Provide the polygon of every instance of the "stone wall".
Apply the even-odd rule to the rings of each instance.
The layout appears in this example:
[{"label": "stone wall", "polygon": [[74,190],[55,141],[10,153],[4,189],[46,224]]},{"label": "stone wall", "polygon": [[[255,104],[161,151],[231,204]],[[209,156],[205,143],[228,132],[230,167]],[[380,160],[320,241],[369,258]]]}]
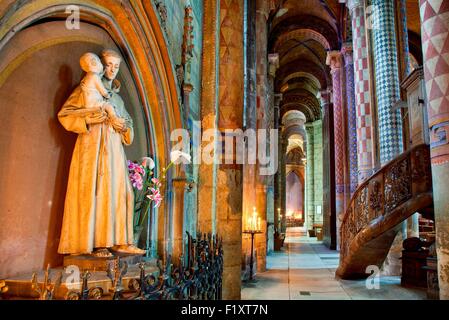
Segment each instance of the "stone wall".
[{"label": "stone wall", "polygon": [[[62,256],[57,254],[69,167],[76,138],[76,134],[65,131],[57,119],[57,115],[62,105],[82,77],[82,72],[79,66],[79,57],[87,51],[99,53],[105,46],[118,50],[113,41],[104,30],[89,24],[81,24],[80,30],[66,30],[64,22],[45,22],[28,28],[17,33],[0,52],[0,109],[4,127],[0,134],[0,240],[0,278],[40,269],[49,264],[54,267],[62,264]],[[126,64],[122,64],[118,77],[122,84],[121,95],[133,119],[136,130],[134,143],[126,151],[128,158],[137,159],[149,151],[143,112],[129,71]]]},{"label": "stone wall", "polygon": [[[184,39],[185,9],[188,5],[192,7],[193,43],[194,45],[191,66],[186,72],[184,76],[185,82],[191,84],[193,88],[189,98],[189,111],[188,124],[184,124],[185,127],[189,127],[191,138],[193,135],[193,126],[200,127],[194,122],[199,121],[201,90],[201,62],[202,46],[203,0],[180,0],[176,1],[170,0],[152,0],[155,10],[159,12],[161,8],[165,8],[166,12],[166,17],[164,20],[159,13],[159,20],[164,31],[165,36],[165,40],[169,49],[170,58],[175,74],[182,62],[182,50]],[[197,216],[197,194],[198,165],[191,165],[185,174],[188,181],[194,181],[193,188],[184,194],[184,235],[186,230],[192,234],[196,234]],[[198,142],[192,145],[192,153],[195,153],[198,147]],[[181,83],[178,82],[179,94],[180,100],[182,95],[181,88]],[[186,111],[184,106],[184,113]]]}]

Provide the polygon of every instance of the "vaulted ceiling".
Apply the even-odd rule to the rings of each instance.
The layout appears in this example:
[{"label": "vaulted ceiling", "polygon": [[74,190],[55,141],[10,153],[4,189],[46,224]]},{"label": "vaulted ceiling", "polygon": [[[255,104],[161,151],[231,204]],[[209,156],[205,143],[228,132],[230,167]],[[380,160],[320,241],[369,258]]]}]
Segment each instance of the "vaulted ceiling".
[{"label": "vaulted ceiling", "polygon": [[306,117],[307,122],[312,122],[322,117],[320,103],[317,97],[320,90],[327,87],[330,82],[329,71],[326,61],[327,51],[338,48],[341,41],[339,37],[339,24],[341,12],[344,7],[335,1],[315,0],[283,0],[278,2],[277,10],[272,13],[269,40],[269,52],[278,54],[280,66],[276,74],[275,90],[283,94],[283,99],[281,105],[281,116],[287,112],[293,110],[301,111]]},{"label": "vaulted ceiling", "polygon": [[[277,53],[279,57],[279,68],[276,73],[275,86],[276,92],[283,94],[283,100],[281,104],[281,115],[293,109],[300,111],[306,116],[307,122],[312,122],[322,117],[319,98],[319,91],[326,88],[331,84],[329,68],[326,64],[327,51],[340,49],[342,44],[346,39],[347,30],[350,26],[350,18],[347,11],[345,1],[337,0],[274,0],[275,7],[270,16],[269,53]],[[410,50],[419,54],[420,46],[419,0],[406,0],[407,12],[407,19],[411,45]]]}]

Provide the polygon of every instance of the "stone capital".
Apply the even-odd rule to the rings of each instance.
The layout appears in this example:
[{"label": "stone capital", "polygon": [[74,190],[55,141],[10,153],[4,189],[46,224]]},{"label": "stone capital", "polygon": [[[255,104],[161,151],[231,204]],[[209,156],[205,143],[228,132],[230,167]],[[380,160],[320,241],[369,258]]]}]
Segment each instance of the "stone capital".
[{"label": "stone capital", "polygon": [[187,94],[192,92],[193,90],[193,85],[188,83],[184,83],[183,85],[183,89],[184,93],[188,93]]},{"label": "stone capital", "polygon": [[280,104],[283,99],[283,94],[281,93],[275,93],[274,96],[274,106],[278,108],[279,108]]},{"label": "stone capital", "polygon": [[334,50],[335,51],[330,51],[327,53],[326,64],[330,66],[331,70],[333,71],[342,67],[342,55],[340,51]]},{"label": "stone capital", "polygon": [[322,105],[327,104],[329,103],[331,94],[331,90],[328,89],[328,88],[324,88],[326,89],[320,90],[319,100],[320,100]]},{"label": "stone capital", "polygon": [[362,7],[363,7],[364,3],[364,1],[360,0],[347,0],[346,3],[347,6],[350,12],[353,13],[351,12],[357,8]]},{"label": "stone capital", "polygon": [[279,67],[279,55],[278,53],[268,54],[268,60],[269,66],[268,71],[270,76],[275,77],[276,72]]}]

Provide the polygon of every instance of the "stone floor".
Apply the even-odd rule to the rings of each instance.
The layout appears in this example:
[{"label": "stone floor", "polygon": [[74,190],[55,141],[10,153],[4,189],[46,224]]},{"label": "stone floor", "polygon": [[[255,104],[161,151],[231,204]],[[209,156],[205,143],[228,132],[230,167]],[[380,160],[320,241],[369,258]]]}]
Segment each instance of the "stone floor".
[{"label": "stone floor", "polygon": [[284,246],[281,252],[273,252],[267,256],[267,265],[268,271],[256,274],[256,283],[244,283],[242,287],[242,300],[359,300],[374,299],[397,300],[417,300],[426,299],[426,290],[418,288],[405,288],[400,286],[400,277],[380,276],[378,289],[367,289],[366,280],[336,280],[334,276],[339,262],[339,255],[338,251],[329,250],[320,242],[306,236],[305,230],[298,228],[288,228]]}]

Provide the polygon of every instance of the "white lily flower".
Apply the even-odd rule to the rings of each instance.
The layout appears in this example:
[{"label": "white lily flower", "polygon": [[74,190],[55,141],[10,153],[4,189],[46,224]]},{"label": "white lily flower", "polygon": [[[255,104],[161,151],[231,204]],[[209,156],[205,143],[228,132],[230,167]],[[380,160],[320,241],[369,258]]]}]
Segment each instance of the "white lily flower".
[{"label": "white lily flower", "polygon": [[148,167],[151,171],[155,166],[155,164],[152,158],[150,157],[142,157],[141,159],[141,163],[143,167]]},{"label": "white lily flower", "polygon": [[175,150],[171,152],[170,157],[172,163],[178,164],[182,162],[184,164],[188,164],[191,162],[191,158],[190,154],[183,152],[179,150]]}]

